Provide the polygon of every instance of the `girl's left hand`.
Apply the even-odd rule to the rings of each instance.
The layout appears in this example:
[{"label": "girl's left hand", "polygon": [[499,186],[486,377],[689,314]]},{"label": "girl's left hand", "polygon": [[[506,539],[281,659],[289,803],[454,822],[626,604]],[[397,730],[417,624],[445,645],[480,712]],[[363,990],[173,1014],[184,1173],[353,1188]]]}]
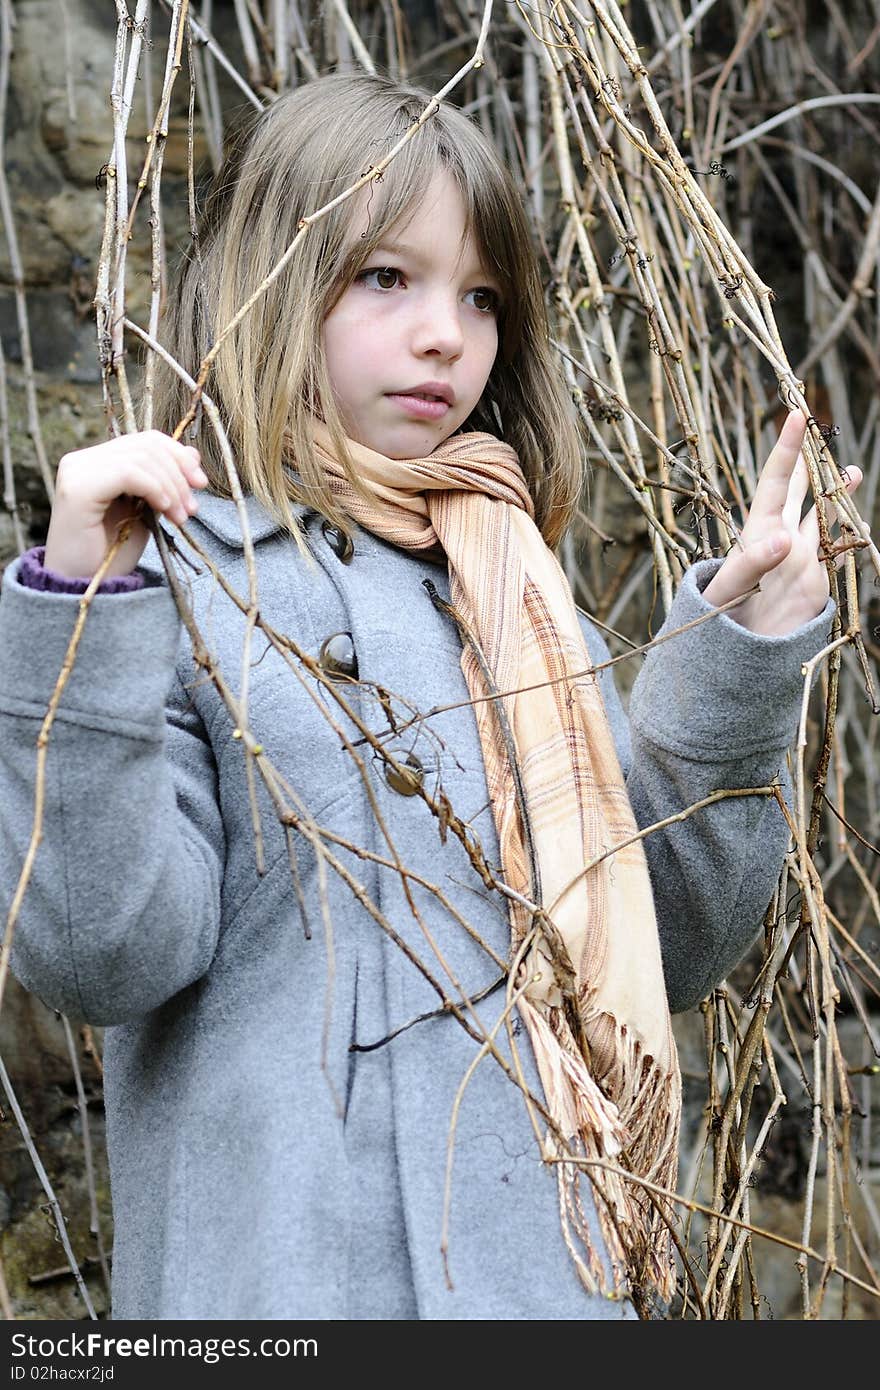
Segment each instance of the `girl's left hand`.
[{"label": "girl's left hand", "polygon": [[[760,590],[729,611],[729,616],[755,633],[771,636],[786,635],[816,617],[826,605],[830,588],[827,570],[819,555],[819,527],[815,504],[801,521],[801,510],[810,482],[801,450],[807,423],[801,412],[790,413],[760,475],[749,514],[741,535],[702,594],[711,603],[721,606],[759,584]],[[854,492],[863,478],[859,467],[849,467],[843,475],[847,492]],[[834,514],[828,509],[829,524]]]}]

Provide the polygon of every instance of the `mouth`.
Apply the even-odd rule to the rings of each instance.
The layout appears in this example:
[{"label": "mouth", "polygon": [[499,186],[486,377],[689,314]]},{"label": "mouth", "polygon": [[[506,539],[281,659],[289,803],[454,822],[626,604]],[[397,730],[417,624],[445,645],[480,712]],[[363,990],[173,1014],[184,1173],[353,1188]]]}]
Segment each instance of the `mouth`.
[{"label": "mouth", "polygon": [[455,393],[451,385],[445,382],[430,380],[394,394],[409,398],[411,397],[428,400],[441,400],[451,407],[455,402]]},{"label": "mouth", "polygon": [[415,418],[429,420],[438,420],[443,418],[454,402],[454,394],[450,388],[432,384],[432,388],[424,387],[416,388],[398,393],[388,393],[388,399],[395,403],[406,413]]}]

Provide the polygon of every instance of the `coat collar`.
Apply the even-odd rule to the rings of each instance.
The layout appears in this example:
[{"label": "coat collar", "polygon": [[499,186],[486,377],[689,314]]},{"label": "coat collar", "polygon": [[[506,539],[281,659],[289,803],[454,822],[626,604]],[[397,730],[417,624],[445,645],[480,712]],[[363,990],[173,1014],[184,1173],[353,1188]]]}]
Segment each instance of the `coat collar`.
[{"label": "coat collar", "polygon": [[[238,550],[244,550],[244,545],[237,505],[230,499],[223,498],[211,493],[202,492],[199,496],[199,507],[193,518],[227,545]],[[281,525],[253,494],[245,494],[244,499],[251,539],[256,544],[282,531]],[[384,554],[398,549],[352,520],[350,524],[355,538],[355,552],[363,555]],[[315,508],[299,502],[291,502],[292,513],[307,531],[313,519],[320,515]],[[420,560],[428,566],[428,573],[433,574],[438,563],[421,556]]]},{"label": "coat collar", "polygon": [[[241,524],[237,505],[234,501],[209,493],[201,493],[195,519],[228,545],[241,550],[244,546]],[[245,494],[244,501],[251,538],[255,544],[280,531],[282,527],[257,498],[250,494]],[[292,513],[300,522],[308,515],[314,515],[314,509],[295,501],[291,506]]]}]

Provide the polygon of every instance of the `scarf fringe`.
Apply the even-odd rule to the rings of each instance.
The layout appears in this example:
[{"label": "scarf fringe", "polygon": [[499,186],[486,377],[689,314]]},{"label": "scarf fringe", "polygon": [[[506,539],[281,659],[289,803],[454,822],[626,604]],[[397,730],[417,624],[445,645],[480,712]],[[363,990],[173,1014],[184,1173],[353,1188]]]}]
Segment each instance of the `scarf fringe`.
[{"label": "scarf fringe", "polygon": [[[671,1191],[676,1188],[677,1176],[680,1087],[677,1068],[660,1067],[642,1048],[631,1027],[615,1024],[614,1075],[599,1085],[576,1050],[560,1009],[545,1011],[525,998],[518,1004],[528,1028],[548,1107],[565,1142],[549,1131],[545,1141],[545,1155],[556,1167],[563,1235],[585,1289],[617,1300],[638,1291],[669,1301],[676,1287],[675,1245],[667,1225],[675,1219],[667,1202],[639,1185],[640,1176]],[[592,1185],[601,1234],[611,1263],[608,1269],[598,1248],[581,1195],[584,1180]],[[631,1170],[633,1178],[594,1164],[590,1159]]]}]

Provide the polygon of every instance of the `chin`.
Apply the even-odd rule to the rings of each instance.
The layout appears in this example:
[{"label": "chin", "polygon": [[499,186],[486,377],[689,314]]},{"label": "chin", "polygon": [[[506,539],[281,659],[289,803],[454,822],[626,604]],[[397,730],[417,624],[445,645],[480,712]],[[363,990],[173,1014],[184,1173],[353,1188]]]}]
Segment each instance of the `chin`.
[{"label": "chin", "polygon": [[447,433],[430,435],[414,430],[411,436],[398,434],[392,439],[381,442],[369,443],[368,447],[390,458],[398,460],[423,458],[430,454],[449,437]]}]

